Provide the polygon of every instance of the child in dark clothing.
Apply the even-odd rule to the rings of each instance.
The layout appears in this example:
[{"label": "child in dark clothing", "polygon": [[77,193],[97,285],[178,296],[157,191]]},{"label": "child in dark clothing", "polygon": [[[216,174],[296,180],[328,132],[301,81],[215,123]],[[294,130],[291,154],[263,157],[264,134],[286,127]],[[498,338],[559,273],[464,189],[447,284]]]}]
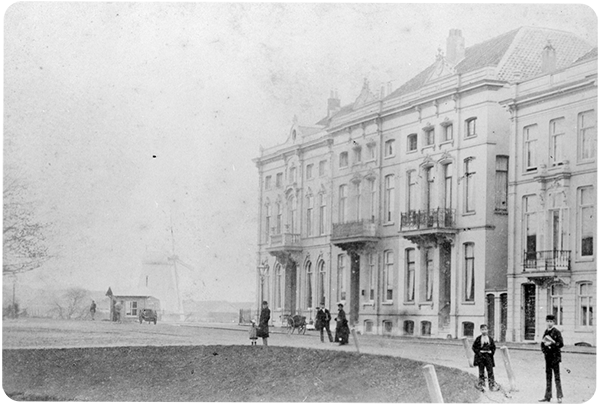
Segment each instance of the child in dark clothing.
[{"label": "child in dark clothing", "polygon": [[488,329],[486,324],[480,325],[481,335],[476,338],[471,349],[475,352],[474,365],[479,367],[479,377],[478,388],[482,390],[485,385],[485,371],[487,371],[488,381],[488,386],[491,391],[498,391],[499,388],[494,379],[493,367],[495,367],[494,358],[496,347],[493,338],[488,335]]}]

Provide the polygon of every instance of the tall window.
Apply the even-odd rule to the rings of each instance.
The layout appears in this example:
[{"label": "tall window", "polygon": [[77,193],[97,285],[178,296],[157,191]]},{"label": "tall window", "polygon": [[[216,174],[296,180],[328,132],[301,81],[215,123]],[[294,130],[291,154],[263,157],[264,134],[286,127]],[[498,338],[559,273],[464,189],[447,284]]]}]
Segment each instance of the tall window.
[{"label": "tall window", "polygon": [[[552,245],[551,249],[555,251],[560,251],[567,250],[566,246],[568,241],[567,239],[568,221],[568,208],[564,206],[562,194],[553,194],[550,199],[549,220],[551,230],[550,234],[552,239],[551,240]],[[554,257],[558,259],[558,256]]]},{"label": "tall window", "polygon": [[284,173],[277,173],[276,176],[276,187],[280,188],[282,186],[283,174]]},{"label": "tall window", "polygon": [[294,182],[296,181],[296,167],[294,166],[290,168],[289,173],[289,182],[293,183]]},{"label": "tall window", "polygon": [[340,168],[349,166],[348,165],[348,152],[341,152],[339,156],[339,166]]},{"label": "tall window", "polygon": [[369,253],[368,256],[369,281],[369,289],[368,300],[374,301],[375,297],[376,283],[376,255]]},{"label": "tall window", "polygon": [[313,307],[313,277],[312,264],[309,260],[306,265],[306,280],[307,278],[306,287],[306,308],[310,309],[311,308]]},{"label": "tall window", "polygon": [[385,262],[383,282],[384,288],[384,297],[386,301],[391,301],[393,298],[393,278],[394,256],[393,251],[389,250],[384,252],[384,258]]},{"label": "tall window", "polygon": [[579,326],[590,327],[594,325],[593,306],[594,308],[593,287],[592,283],[587,282],[579,284],[578,298],[579,302]]},{"label": "tall window", "polygon": [[297,209],[296,198],[295,199],[293,195],[288,199],[287,204],[288,204],[287,223],[287,227],[286,232],[295,233],[297,213]]},{"label": "tall window", "polygon": [[319,303],[325,303],[326,277],[325,264],[323,260],[320,260],[318,266],[318,275],[319,273],[318,289],[319,293],[317,298]]},{"label": "tall window", "polygon": [[578,114],[578,148],[579,152],[578,154],[579,160],[594,160],[596,153],[596,140],[597,136],[596,125],[596,112],[593,110]]},{"label": "tall window", "polygon": [[325,175],[326,161],[324,160],[319,162],[319,176],[323,176]]},{"label": "tall window", "polygon": [[312,179],[313,175],[313,164],[308,164],[306,167],[306,178],[308,179]]},{"label": "tall window", "polygon": [[370,160],[374,160],[376,157],[376,144],[374,143],[371,143],[367,144],[367,159]]},{"label": "tall window", "polygon": [[345,261],[345,255],[343,254],[338,255],[336,287],[337,301],[341,301],[346,299],[346,293],[344,283]]},{"label": "tall window", "polygon": [[425,193],[424,198],[424,209],[428,212],[430,211],[432,203],[432,198],[433,198],[432,194],[434,178],[433,173],[433,167],[428,167],[424,169],[424,181],[425,179],[424,190]]},{"label": "tall window", "polygon": [[507,211],[508,181],[508,156],[496,156],[496,183],[495,192],[496,190],[495,209],[498,211]]},{"label": "tall window", "polygon": [[563,286],[559,284],[554,284],[550,286],[549,292],[550,302],[550,306],[552,313],[556,318],[556,325],[563,325]]},{"label": "tall window", "polygon": [[407,203],[407,211],[409,212],[417,209],[417,205],[416,201],[417,201],[416,179],[417,175],[416,171],[408,171],[407,174],[407,181],[408,185],[407,196],[408,194]]},{"label": "tall window", "polygon": [[281,234],[282,220],[282,206],[281,202],[276,203],[277,209],[276,228],[276,234]]},{"label": "tall window", "polygon": [[469,213],[475,211],[475,181],[474,177],[475,173],[474,168],[474,158],[468,158],[464,160],[465,172],[465,212]]},{"label": "tall window", "polygon": [[339,188],[339,210],[338,214],[339,218],[339,222],[342,223],[346,222],[346,217],[347,217],[346,213],[347,209],[347,185],[341,185]]},{"label": "tall window", "polygon": [[306,218],[307,222],[307,236],[312,236],[313,234],[313,211],[314,197],[310,195],[307,199],[307,214]]},{"label": "tall window", "polygon": [[405,289],[406,287],[405,296],[405,301],[410,302],[414,302],[415,288],[415,249],[411,248],[405,250],[406,258],[406,272]]},{"label": "tall window", "polygon": [[325,194],[321,193],[319,196],[320,203],[319,210],[319,233],[320,235],[324,235],[326,231],[326,199]]},{"label": "tall window", "polygon": [[564,152],[565,144],[564,146],[565,132],[565,118],[559,118],[550,121],[550,125],[549,129],[550,135],[550,159],[553,165],[559,165],[563,163],[564,157]]},{"label": "tall window", "polygon": [[447,124],[443,126],[443,140],[446,141],[451,141],[453,138],[453,124]]},{"label": "tall window", "polygon": [[276,280],[275,281],[275,307],[278,308],[282,308],[282,282],[283,284],[282,270],[281,266],[278,262],[275,269]]},{"label": "tall window", "polygon": [[376,184],[375,179],[371,179],[368,181],[369,187],[369,216],[372,221],[374,221],[375,220],[377,207],[376,202]]},{"label": "tall window", "polygon": [[137,302],[135,301],[127,301],[125,302],[126,310],[126,315],[131,316],[137,316]]},{"label": "tall window", "polygon": [[445,179],[444,186],[444,208],[448,209],[452,208],[452,165],[453,164],[449,163],[444,166],[444,175]]},{"label": "tall window", "polygon": [[465,295],[464,296],[465,301],[474,301],[475,293],[475,279],[474,256],[474,243],[464,243],[465,261],[465,268],[464,291]]},{"label": "tall window", "polygon": [[433,285],[434,269],[433,265],[434,249],[432,248],[427,248],[425,251],[425,262],[424,275],[423,279],[424,281],[423,285],[424,289],[424,297],[425,301],[432,301],[433,289]]},{"label": "tall window", "polygon": [[266,176],[265,181],[265,189],[269,190],[271,187],[271,182],[272,176],[268,175],[270,176]]},{"label": "tall window", "polygon": [[384,208],[384,216],[385,222],[392,222],[394,217],[395,194],[394,191],[394,175],[387,175],[385,178],[385,185]]},{"label": "tall window", "polygon": [[526,170],[528,171],[537,170],[537,157],[536,153],[537,141],[537,125],[526,126],[523,130],[524,146],[524,165]]},{"label": "tall window", "polygon": [[424,130],[424,145],[427,146],[433,145],[435,142],[435,128],[431,127]]},{"label": "tall window", "polygon": [[523,217],[524,237],[526,256],[526,260],[529,264],[525,267],[535,267],[536,254],[537,248],[537,199],[535,195],[523,196]]},{"label": "tall window", "polygon": [[387,140],[384,145],[385,147],[384,151],[384,155],[385,157],[394,156],[395,154],[395,147],[394,140],[392,139],[388,140]]},{"label": "tall window", "polygon": [[360,221],[362,215],[361,214],[362,207],[361,206],[361,183],[357,182],[354,187],[355,191],[354,190],[355,196],[355,220]]},{"label": "tall window", "polygon": [[594,232],[596,224],[595,217],[595,209],[594,205],[595,197],[593,187],[585,187],[578,190],[579,218],[580,223],[578,228],[580,229],[580,251],[582,257],[586,257],[593,256],[594,252]]},{"label": "tall window", "polygon": [[265,273],[264,271],[264,276],[261,277],[261,301],[265,300],[269,301],[269,297],[270,275],[270,271],[269,266],[266,266]]},{"label": "tall window", "polygon": [[417,149],[417,134],[409,134],[407,138],[407,151],[409,152],[418,150]]},{"label": "tall window", "polygon": [[269,237],[271,230],[270,231],[271,221],[271,208],[270,204],[266,204],[265,209],[265,239],[267,243],[269,241]]},{"label": "tall window", "polygon": [[355,147],[354,150],[354,163],[358,163],[362,162],[362,148],[360,147]]},{"label": "tall window", "polygon": [[477,119],[474,117],[466,120],[465,124],[466,132],[466,137],[471,137],[476,136],[476,125]]}]

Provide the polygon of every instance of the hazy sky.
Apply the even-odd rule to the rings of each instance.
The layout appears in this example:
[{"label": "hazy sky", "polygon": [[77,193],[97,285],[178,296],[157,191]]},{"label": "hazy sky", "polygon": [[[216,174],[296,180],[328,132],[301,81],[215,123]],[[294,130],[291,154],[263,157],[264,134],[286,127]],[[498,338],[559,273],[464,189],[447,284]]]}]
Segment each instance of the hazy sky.
[{"label": "hazy sky", "polygon": [[391,80],[395,89],[434,61],[451,28],[461,28],[467,47],[524,25],[571,31],[597,46],[597,19],[590,7],[578,5],[398,4],[102,3],[15,3],[6,10],[4,22],[4,169],[29,185],[29,198],[38,202],[41,217],[53,226],[48,243],[55,258],[44,267],[21,277],[19,282],[43,286],[81,286],[95,291],[136,285],[145,250],[171,251],[170,225],[172,220],[176,253],[197,270],[180,269],[185,296],[200,299],[254,300],[255,290],[258,188],[257,170],[251,160],[258,155],[259,145],[270,146],[284,142],[295,114],[302,125],[312,125],[325,115],[328,92],[336,87],[344,105],[355,100],[366,77],[374,89]]}]

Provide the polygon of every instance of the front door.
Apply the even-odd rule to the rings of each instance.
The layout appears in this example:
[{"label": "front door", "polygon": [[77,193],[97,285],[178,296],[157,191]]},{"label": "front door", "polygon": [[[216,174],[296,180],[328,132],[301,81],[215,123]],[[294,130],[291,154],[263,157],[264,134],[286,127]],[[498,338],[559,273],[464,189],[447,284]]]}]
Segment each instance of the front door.
[{"label": "front door", "polygon": [[536,286],[533,284],[523,284],[523,303],[524,335],[524,340],[535,340],[536,325]]},{"label": "front door", "polygon": [[360,305],[360,255],[356,253],[352,252],[350,255],[351,261],[351,265],[350,304],[350,315],[349,319],[351,323],[356,324],[358,321]]}]

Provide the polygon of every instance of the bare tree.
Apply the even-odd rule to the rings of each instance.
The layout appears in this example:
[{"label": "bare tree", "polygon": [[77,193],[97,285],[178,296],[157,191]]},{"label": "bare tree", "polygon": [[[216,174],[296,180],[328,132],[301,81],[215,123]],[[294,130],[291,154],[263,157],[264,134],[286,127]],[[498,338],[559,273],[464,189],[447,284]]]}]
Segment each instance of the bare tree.
[{"label": "bare tree", "polygon": [[50,258],[45,242],[44,231],[48,225],[35,220],[35,208],[33,202],[27,202],[25,198],[26,188],[24,183],[4,174],[3,201],[4,220],[3,225],[3,245],[4,249],[3,266],[3,275],[20,273],[36,269]]},{"label": "bare tree", "polygon": [[89,298],[90,294],[88,290],[76,287],[68,289],[61,297],[54,299],[54,310],[58,317],[62,319],[78,319],[86,316],[88,307],[87,304],[87,299]]}]

